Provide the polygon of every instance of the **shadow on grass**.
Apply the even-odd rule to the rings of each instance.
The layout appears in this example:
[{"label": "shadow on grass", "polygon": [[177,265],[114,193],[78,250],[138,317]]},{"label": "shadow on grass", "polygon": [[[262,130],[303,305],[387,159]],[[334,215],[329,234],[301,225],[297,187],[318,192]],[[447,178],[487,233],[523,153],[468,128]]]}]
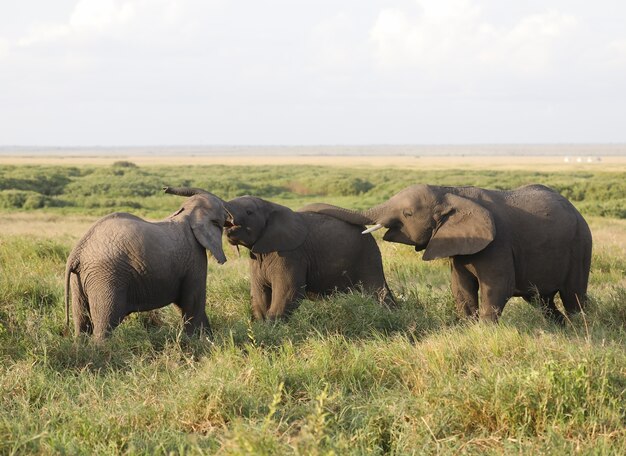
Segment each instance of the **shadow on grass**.
[{"label": "shadow on grass", "polygon": [[428,298],[419,299],[415,296],[411,296],[406,299],[398,299],[398,305],[391,309],[381,305],[368,295],[356,291],[348,293],[337,293],[332,296],[313,300],[305,299],[287,320],[279,320],[274,322],[242,320],[231,322],[228,327],[219,327],[216,340],[217,345],[229,343],[238,346],[248,344],[264,347],[277,347],[287,341],[296,343],[309,338],[321,338],[333,335],[339,335],[351,340],[370,339],[376,337],[386,337],[396,334],[404,334],[411,339],[418,340],[427,334],[447,326],[457,324],[459,320],[456,315],[453,304],[439,297],[437,305]]},{"label": "shadow on grass", "polygon": [[[274,322],[251,321],[247,310],[241,309],[247,315],[216,314],[211,316],[213,336],[211,341],[205,336],[187,336],[176,322],[174,311],[164,321],[158,318],[154,321],[144,315],[133,316],[116,329],[110,339],[98,344],[87,337],[56,339],[47,344],[45,357],[51,368],[59,371],[87,369],[96,372],[133,370],[138,363],[154,362],[183,364],[190,363],[211,355],[213,348],[229,346],[242,347],[250,346],[271,351],[287,343],[296,344],[312,338],[322,339],[331,336],[341,336],[346,339],[358,341],[402,335],[412,342],[417,342],[435,332],[448,328],[467,326],[474,324],[457,316],[452,297],[439,291],[419,295],[415,293],[399,298],[397,307],[390,309],[381,305],[369,296],[358,292],[341,293],[315,300],[305,299],[288,319]],[[547,321],[539,305],[530,305],[518,299],[509,301],[501,319],[502,325],[515,327],[520,332],[529,334],[550,333],[562,335],[577,343],[610,343],[619,334],[626,334],[622,328],[626,327],[626,290],[619,288],[614,291],[611,299],[591,299],[585,313],[574,316],[562,326]]]},{"label": "shadow on grass", "polygon": [[[413,296],[399,302],[398,306],[392,309],[382,306],[369,296],[356,292],[335,294],[329,297],[315,300],[305,299],[288,319],[274,322],[251,321],[248,314],[237,319],[224,315],[214,315],[210,318],[214,337],[211,341],[205,336],[187,336],[180,325],[156,318],[156,322],[140,314],[131,317],[115,330],[110,338],[100,343],[86,336],[58,338],[46,347],[46,360],[52,369],[60,371],[88,369],[95,372],[132,370],[137,363],[158,360],[162,362],[189,363],[210,355],[213,348],[230,345],[241,347],[248,345],[270,349],[279,347],[285,343],[297,343],[310,338],[322,338],[332,335],[341,335],[347,339],[356,340],[386,337],[396,334],[405,334],[410,340],[418,340],[427,334],[447,326],[457,324],[458,320],[451,303],[445,303],[442,312],[440,296],[435,302],[426,302]],[[435,300],[426,296],[425,301]]]}]

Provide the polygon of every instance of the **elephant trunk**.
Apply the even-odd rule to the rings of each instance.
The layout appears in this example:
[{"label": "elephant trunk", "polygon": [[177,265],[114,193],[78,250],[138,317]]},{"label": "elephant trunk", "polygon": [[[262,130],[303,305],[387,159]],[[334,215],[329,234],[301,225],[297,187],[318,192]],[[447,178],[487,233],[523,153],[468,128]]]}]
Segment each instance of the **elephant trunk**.
[{"label": "elephant trunk", "polygon": [[335,206],[323,203],[312,203],[298,210],[301,212],[315,212],[331,216],[349,223],[362,226],[367,225],[375,225],[363,231],[363,234],[367,234],[384,227],[387,210],[386,203],[384,203],[364,211],[356,211]]},{"label": "elephant trunk", "polygon": [[207,195],[215,198],[220,201],[220,202],[230,216],[230,212],[226,208],[226,202],[219,197],[205,190],[200,188],[190,187],[173,187],[165,186],[161,189],[163,189],[164,193],[173,194],[173,195],[189,197],[196,195]]},{"label": "elephant trunk", "polygon": [[174,187],[164,186],[162,190],[166,193],[175,195],[188,197],[199,194],[205,194],[212,195],[205,190],[199,188],[189,187]]},{"label": "elephant trunk", "polygon": [[363,234],[367,234],[378,230],[384,228],[386,208],[386,203],[384,203],[369,209],[363,212],[363,215],[371,221],[369,224],[375,225],[362,232]]},{"label": "elephant trunk", "polygon": [[361,226],[374,223],[375,222],[362,212],[352,210],[324,203],[312,203],[301,208],[297,212],[313,212],[331,216],[348,223]]}]

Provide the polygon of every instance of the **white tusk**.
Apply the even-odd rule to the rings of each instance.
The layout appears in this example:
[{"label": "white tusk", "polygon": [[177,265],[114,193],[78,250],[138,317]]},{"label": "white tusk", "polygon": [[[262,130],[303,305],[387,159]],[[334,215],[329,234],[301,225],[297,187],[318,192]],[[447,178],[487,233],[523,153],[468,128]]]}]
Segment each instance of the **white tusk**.
[{"label": "white tusk", "polygon": [[362,234],[366,234],[371,233],[380,229],[384,227],[382,224],[377,224],[363,231]]}]

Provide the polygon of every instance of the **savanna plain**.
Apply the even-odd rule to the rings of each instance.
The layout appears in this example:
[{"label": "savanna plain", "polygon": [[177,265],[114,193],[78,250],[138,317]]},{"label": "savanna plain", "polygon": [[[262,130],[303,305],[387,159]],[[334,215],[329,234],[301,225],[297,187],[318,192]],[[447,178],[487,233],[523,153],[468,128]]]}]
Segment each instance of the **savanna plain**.
[{"label": "savanna plain", "polygon": [[[370,164],[348,159],[338,162],[313,160],[211,163],[181,158],[169,161],[111,160],[1,161],[0,171],[0,454],[626,454],[626,168],[623,163],[566,164],[533,159],[508,166],[505,161],[432,161],[383,159]],[[251,321],[247,252],[224,246],[229,261],[221,267],[209,258],[206,306],[214,338],[186,337],[174,307],[128,317],[103,345],[73,335],[65,326],[63,279],[65,260],[73,245],[99,216],[123,210],[153,220],[164,218],[179,206],[183,198],[162,194],[162,185],[202,187],[226,199],[249,193],[295,208],[317,200],[360,210],[381,202],[414,182],[507,189],[530,183],[546,183],[570,199],[588,220],[594,237],[589,306],[560,327],[545,320],[538,304],[511,299],[498,325],[468,323],[457,316],[450,288],[449,267],[447,261],[423,262],[411,247],[383,242],[378,233],[387,279],[399,305],[389,310],[359,291],[304,301],[288,321],[273,323]]]}]

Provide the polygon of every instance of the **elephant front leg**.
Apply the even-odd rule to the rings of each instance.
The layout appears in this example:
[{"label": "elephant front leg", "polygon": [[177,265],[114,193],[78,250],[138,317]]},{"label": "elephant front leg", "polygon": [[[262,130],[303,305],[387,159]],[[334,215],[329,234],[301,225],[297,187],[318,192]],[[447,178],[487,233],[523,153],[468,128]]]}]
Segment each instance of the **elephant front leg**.
[{"label": "elephant front leg", "polygon": [[479,317],[481,321],[490,322],[497,322],[503,310],[506,303],[513,294],[515,283],[515,271],[511,258],[505,256],[498,260],[490,257],[486,257],[480,262],[475,262],[473,266],[476,272],[478,278],[480,299],[479,310]]},{"label": "elephant front leg", "polygon": [[267,319],[274,319],[290,315],[295,309],[297,305],[305,296],[306,283],[304,271],[297,271],[288,277],[282,276],[272,282],[272,295],[271,304],[266,316]]},{"label": "elephant front leg", "polygon": [[268,286],[255,281],[251,286],[251,293],[252,315],[255,320],[263,320],[271,306],[272,292],[271,288]]},{"label": "elephant front leg", "polygon": [[453,259],[452,270],[451,285],[453,294],[456,302],[457,310],[460,314],[473,319],[478,319],[479,308],[478,293],[479,288],[477,278],[466,269],[463,265],[455,263]]},{"label": "elephant front leg", "polygon": [[208,337],[212,337],[212,333],[205,309],[206,305],[206,286],[204,283],[201,287],[188,287],[177,304],[181,311],[184,329],[187,334],[190,335],[197,333],[205,332]]},{"label": "elephant front leg", "polygon": [[480,297],[479,316],[481,321],[496,323],[500,316],[506,303],[511,295],[507,288],[503,287],[499,284],[493,285],[489,283],[480,282]]}]

